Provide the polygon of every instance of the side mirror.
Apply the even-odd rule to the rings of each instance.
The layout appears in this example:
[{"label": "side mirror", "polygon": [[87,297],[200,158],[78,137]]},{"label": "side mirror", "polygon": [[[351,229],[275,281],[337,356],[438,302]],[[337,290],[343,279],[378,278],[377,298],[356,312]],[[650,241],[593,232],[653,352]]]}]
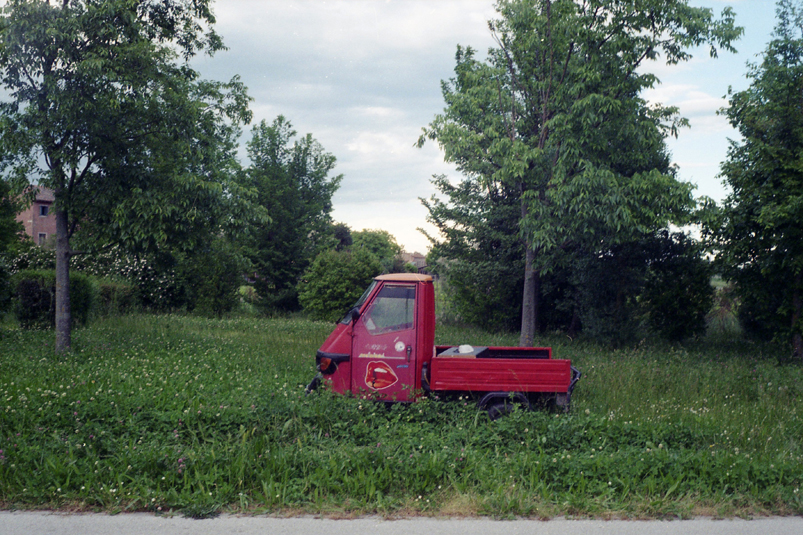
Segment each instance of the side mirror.
[{"label": "side mirror", "polygon": [[360,312],[358,307],[354,307],[349,311],[348,315],[349,315],[351,319],[350,321],[353,322],[360,318]]}]

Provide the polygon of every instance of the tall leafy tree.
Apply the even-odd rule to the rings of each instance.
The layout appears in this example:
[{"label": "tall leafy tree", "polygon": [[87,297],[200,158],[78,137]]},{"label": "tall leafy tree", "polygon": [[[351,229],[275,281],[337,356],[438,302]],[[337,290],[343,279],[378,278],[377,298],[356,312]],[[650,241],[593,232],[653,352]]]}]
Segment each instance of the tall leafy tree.
[{"label": "tall leafy tree", "polygon": [[352,241],[351,249],[355,251],[358,250],[363,250],[377,257],[381,264],[384,272],[388,273],[404,271],[404,264],[401,259],[402,248],[397,242],[394,236],[385,230],[378,229],[374,230],[370,229],[366,229],[361,231],[351,231]]},{"label": "tall leafy tree", "polygon": [[656,83],[655,76],[643,71],[644,62],[662,57],[668,64],[688,60],[690,47],[709,43],[712,56],[719,47],[729,50],[742,31],[734,26],[733,13],[726,8],[720,21],[715,19],[709,9],[689,7],[686,0],[502,0],[496,4],[500,18],[489,23],[497,43],[484,62],[476,60],[474,50],[457,47],[455,77],[442,84],[446,110],[435,118],[418,142],[435,139],[461,172],[495,188],[501,185],[520,194],[518,229],[525,253],[520,344],[531,345],[536,331],[540,274],[557,264],[571,261],[564,251],[573,250],[593,254],[642,235],[683,217],[693,205],[691,186],[678,182],[668,171],[663,138],[684,123],[674,109],[648,105],[639,94]]},{"label": "tall leafy tree", "polygon": [[0,19],[0,77],[11,99],[0,107],[6,128],[2,131],[2,148],[15,158],[7,176],[24,175],[55,191],[56,243],[56,350],[70,349],[69,262],[75,253],[70,243],[77,230],[101,240],[115,239],[132,247],[146,248],[165,243],[173,236],[192,240],[194,223],[212,224],[207,208],[224,199],[241,198],[247,191],[226,185],[235,125],[250,119],[244,87],[236,79],[228,84],[201,81],[185,61],[200,51],[212,54],[224,47],[212,28],[211,0],[63,0],[56,2],[37,0],[9,0]]},{"label": "tall leafy tree", "polygon": [[790,336],[793,356],[803,360],[803,224],[803,58],[803,4],[792,0],[782,0],[777,3],[777,26],[759,64],[749,64],[748,77],[752,82],[747,90],[730,93],[730,105],[724,112],[733,126],[738,129],[742,139],[731,143],[727,159],[722,165],[722,177],[732,191],[723,204],[721,226],[717,231],[719,257],[727,276],[735,280],[746,310],[752,317],[746,318],[773,334],[784,334]]},{"label": "tall leafy tree", "polygon": [[441,276],[448,287],[449,305],[452,312],[462,320],[487,329],[515,330],[519,325],[521,317],[521,299],[523,284],[524,248],[518,236],[518,225],[520,214],[520,199],[517,191],[511,191],[502,185],[495,186],[466,177],[457,184],[452,184],[445,175],[433,177],[433,183],[441,195],[421,200],[428,211],[427,218],[438,230],[443,239],[428,236],[433,246],[428,256],[430,268]]},{"label": "tall leafy tree", "polygon": [[323,245],[328,244],[331,231],[332,198],[342,179],[342,175],[329,176],[336,164],[336,157],[327,151],[309,134],[298,139],[291,123],[280,115],[270,125],[265,121],[254,127],[248,149],[251,165],[247,171],[249,184],[258,192],[258,203],[271,213],[272,222],[259,226],[252,237],[250,256],[256,272],[256,288],[268,307],[287,310],[297,309],[299,305],[296,288],[299,278]]}]

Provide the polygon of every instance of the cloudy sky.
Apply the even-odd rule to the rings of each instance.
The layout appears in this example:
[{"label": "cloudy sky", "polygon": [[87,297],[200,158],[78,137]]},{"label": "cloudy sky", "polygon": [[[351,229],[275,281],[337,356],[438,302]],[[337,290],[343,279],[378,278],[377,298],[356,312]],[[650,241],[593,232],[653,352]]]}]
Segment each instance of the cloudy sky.
[{"label": "cloudy sky", "polygon": [[[433,228],[426,223],[426,212],[418,199],[436,193],[430,182],[432,174],[444,173],[456,179],[458,175],[432,142],[419,149],[413,146],[423,128],[444,108],[439,82],[452,76],[456,45],[470,46],[482,52],[494,45],[486,21],[495,16],[492,0],[340,0],[216,0],[217,31],[230,50],[194,62],[206,79],[227,80],[239,73],[253,98],[254,123],[284,115],[300,134],[311,133],[338,161],[336,172],[345,176],[334,198],[334,220],[348,224],[353,230],[384,229],[393,234],[406,251],[426,252],[428,241],[416,228]],[[755,61],[770,37],[774,24],[774,2],[767,0],[690,0],[692,5],[711,7],[718,15],[725,6],[732,6],[746,35],[736,44],[739,54],[722,53],[718,59],[710,59],[706,50],[697,51],[692,62],[670,68],[658,63],[649,67],[663,83],[645,96],[650,100],[680,107],[681,114],[691,120],[691,127],[668,143],[683,180],[697,184],[697,194],[720,200],[727,194],[717,175],[720,162],[726,157],[727,139],[737,135],[716,111],[724,105],[729,85],[738,90],[747,87],[745,61]],[[251,137],[246,129],[242,142]]]}]

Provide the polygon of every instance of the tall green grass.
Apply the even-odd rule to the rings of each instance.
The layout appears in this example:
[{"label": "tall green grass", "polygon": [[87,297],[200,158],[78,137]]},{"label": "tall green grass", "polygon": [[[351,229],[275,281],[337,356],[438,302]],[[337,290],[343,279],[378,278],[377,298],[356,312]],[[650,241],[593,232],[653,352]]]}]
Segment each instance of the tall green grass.
[{"label": "tall green grass", "polygon": [[[202,518],[222,510],[271,512],[290,510],[329,514],[474,514],[549,517],[557,514],[642,517],[803,513],[800,485],[803,478],[803,372],[798,365],[779,364],[780,349],[730,340],[669,347],[644,343],[636,348],[612,351],[557,335],[536,341],[553,347],[555,358],[570,358],[583,372],[569,415],[518,411],[493,423],[468,400],[426,399],[412,405],[382,405],[321,392],[305,397],[303,387],[313,377],[313,354],[333,325],[299,319],[247,319],[213,320],[179,316],[127,316],[104,320],[74,333],[74,353],[55,357],[50,332],[5,329],[0,344],[0,503],[4,507],[65,507],[82,509],[177,511]],[[437,344],[515,345],[516,337],[445,326],[437,332]]]}]

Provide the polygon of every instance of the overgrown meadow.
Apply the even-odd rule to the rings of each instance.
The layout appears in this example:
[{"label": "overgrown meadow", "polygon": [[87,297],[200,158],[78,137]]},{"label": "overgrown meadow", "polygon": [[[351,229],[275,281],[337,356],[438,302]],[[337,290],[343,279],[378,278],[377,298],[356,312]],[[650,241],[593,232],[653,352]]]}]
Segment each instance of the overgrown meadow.
[{"label": "overgrown meadow", "polygon": [[[210,320],[191,317],[143,315],[104,319],[75,332],[71,356],[54,356],[52,331],[0,330],[0,505],[4,508],[50,508],[115,511],[142,510],[205,517],[221,512],[308,513],[342,516],[357,514],[477,514],[503,518],[512,516],[685,517],[700,514],[716,515],[803,514],[803,371],[800,366],[778,363],[784,350],[732,340],[706,341],[671,348],[649,346],[613,351],[558,336],[537,341],[553,347],[556,358],[571,358],[583,372],[570,414],[520,411],[493,423],[469,401],[425,399],[412,405],[382,405],[321,392],[305,397],[304,387],[314,375],[313,355],[333,325],[298,319],[248,319]],[[438,343],[515,344],[515,338],[444,326],[437,332]]]}]

